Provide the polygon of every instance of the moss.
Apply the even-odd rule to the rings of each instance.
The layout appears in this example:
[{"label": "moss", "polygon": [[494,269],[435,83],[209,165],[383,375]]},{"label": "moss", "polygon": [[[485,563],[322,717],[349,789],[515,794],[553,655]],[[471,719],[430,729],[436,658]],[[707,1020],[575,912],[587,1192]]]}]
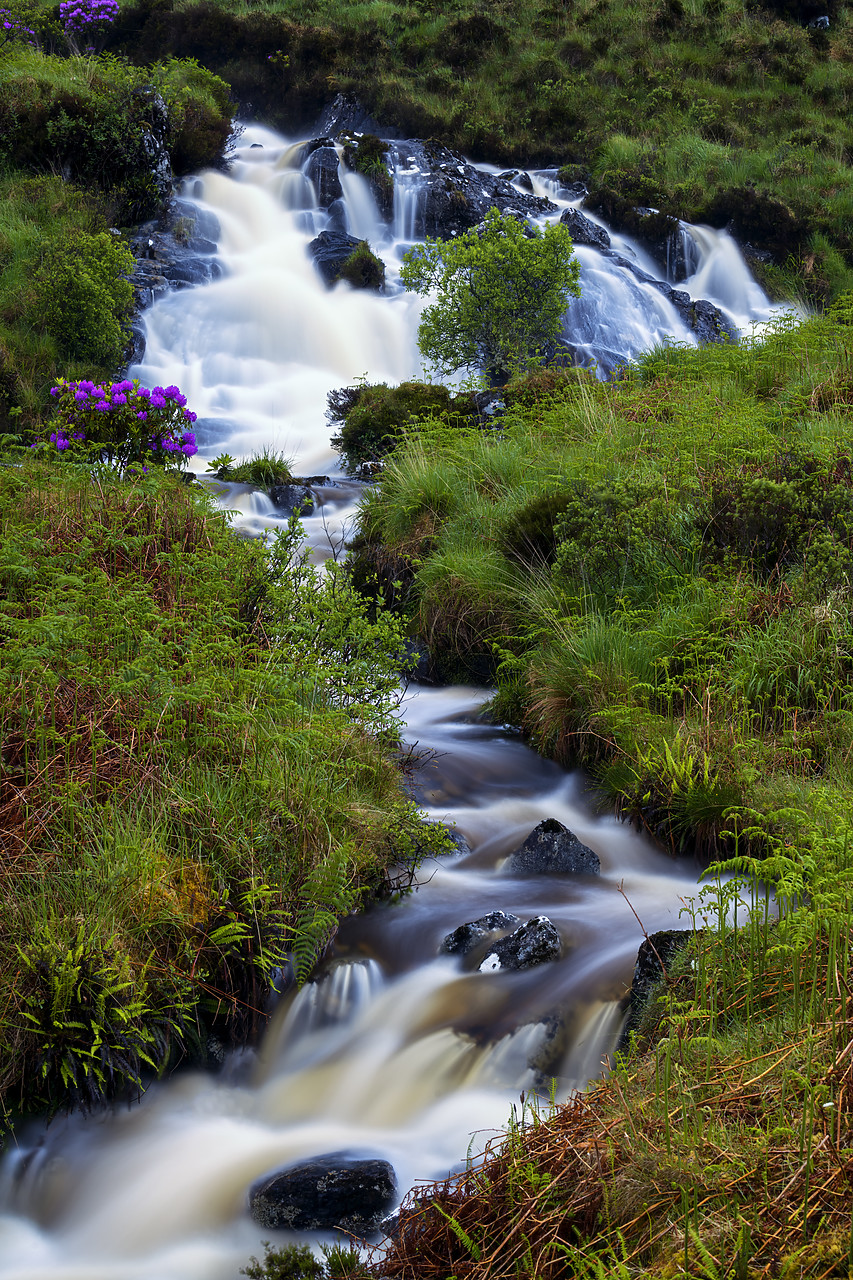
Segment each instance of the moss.
[{"label": "moss", "polygon": [[363,240],[342,266],[337,277],[346,281],[355,288],[377,290],[383,289],[385,281],[385,267],[383,262],[371,251],[367,242]]}]

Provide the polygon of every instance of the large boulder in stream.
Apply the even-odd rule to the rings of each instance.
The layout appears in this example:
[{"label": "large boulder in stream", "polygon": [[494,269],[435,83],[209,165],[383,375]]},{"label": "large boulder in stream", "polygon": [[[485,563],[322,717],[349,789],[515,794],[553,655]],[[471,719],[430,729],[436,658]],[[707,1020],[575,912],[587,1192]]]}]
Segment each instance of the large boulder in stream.
[{"label": "large boulder in stream", "polygon": [[563,954],[562,940],[553,922],[544,915],[529,920],[511,934],[495,941],[478,967],[480,973],[488,973],[500,971],[523,971],[561,958]]},{"label": "large boulder in stream", "polygon": [[397,1181],[393,1167],[387,1161],[377,1158],[357,1159],[341,1151],[300,1163],[273,1175],[252,1188],[249,1194],[249,1205],[252,1218],[263,1228],[306,1231],[338,1229],[357,1236],[373,1234],[396,1201]]},{"label": "large boulder in stream", "polygon": [[473,921],[467,922],[445,936],[439,948],[440,953],[465,955],[488,939],[501,933],[505,933],[521,922],[517,916],[498,910],[487,914]]},{"label": "large boulder in stream", "polygon": [[686,946],[693,934],[691,929],[659,930],[646,937],[638,951],[628,1001],[628,1016],[622,1031],[617,1049],[622,1050],[628,1046],[632,1032],[641,1034],[649,1013],[651,999],[661,982],[666,979],[670,967]]},{"label": "large boulder in stream", "polygon": [[576,835],[556,819],[550,818],[543,821],[535,828],[520,847],[512,853],[506,861],[503,869],[510,874],[547,874],[552,873],[600,875],[600,862],[597,854],[578,839]]},{"label": "large boulder in stream", "polygon": [[588,246],[600,249],[609,248],[611,243],[608,232],[575,208],[565,209],[559,221],[568,228],[574,244]]}]

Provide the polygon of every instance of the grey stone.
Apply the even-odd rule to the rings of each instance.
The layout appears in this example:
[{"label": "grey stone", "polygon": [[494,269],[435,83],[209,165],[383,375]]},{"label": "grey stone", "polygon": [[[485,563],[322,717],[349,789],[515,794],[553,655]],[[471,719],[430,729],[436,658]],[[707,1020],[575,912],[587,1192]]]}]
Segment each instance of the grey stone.
[{"label": "grey stone", "polygon": [[506,970],[513,971],[523,971],[561,958],[563,953],[562,941],[556,928],[546,916],[540,916],[529,920],[511,934],[496,941],[479,965],[479,972],[484,973]]},{"label": "grey stone", "polygon": [[512,874],[600,874],[600,862],[597,854],[578,839],[572,832],[556,819],[546,819],[533,830],[521,846],[510,855],[503,869]]},{"label": "grey stone", "polygon": [[495,911],[460,926],[444,938],[439,949],[442,954],[467,954],[490,936],[512,928],[520,922],[517,916],[500,911]]},{"label": "grey stone", "polygon": [[560,219],[560,223],[567,226],[574,243],[601,249],[609,248],[611,243],[609,234],[604,228],[596,224],[578,210],[571,208],[564,211]]}]

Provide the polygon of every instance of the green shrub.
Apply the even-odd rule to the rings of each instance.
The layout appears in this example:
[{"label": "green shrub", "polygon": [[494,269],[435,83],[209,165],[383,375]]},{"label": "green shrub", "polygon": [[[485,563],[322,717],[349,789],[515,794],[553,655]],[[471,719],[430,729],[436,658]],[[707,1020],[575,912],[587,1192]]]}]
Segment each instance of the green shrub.
[{"label": "green shrub", "polygon": [[385,265],[371,250],[366,240],[361,242],[342,266],[337,277],[346,281],[356,288],[378,290],[382,289],[385,283]]},{"label": "green shrub", "polygon": [[127,341],[127,323],[133,308],[133,289],[125,276],[135,268],[135,261],[128,247],[107,231],[95,235],[79,232],[47,244],[35,276],[36,304],[44,327],[55,339],[61,352],[67,357],[97,364],[120,364]]}]

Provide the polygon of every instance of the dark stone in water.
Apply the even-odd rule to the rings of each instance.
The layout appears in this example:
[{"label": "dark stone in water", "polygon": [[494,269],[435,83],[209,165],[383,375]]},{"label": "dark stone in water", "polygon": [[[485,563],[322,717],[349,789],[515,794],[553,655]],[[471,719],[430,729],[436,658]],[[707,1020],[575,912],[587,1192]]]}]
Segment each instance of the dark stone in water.
[{"label": "dark stone in water", "polygon": [[319,207],[326,208],[342,197],[343,193],[339,177],[339,165],[337,152],[334,146],[330,144],[317,146],[312,150],[303,167],[303,172],[313,183]]},{"label": "dark stone in water", "polygon": [[460,926],[444,938],[439,949],[441,954],[467,954],[492,934],[511,929],[520,922],[518,917],[501,911],[495,911]]},{"label": "dark stone in water", "polygon": [[263,1228],[308,1231],[336,1228],[358,1236],[373,1234],[387,1216],[396,1199],[397,1183],[393,1167],[386,1161],[379,1159],[357,1159],[343,1152],[319,1157],[291,1167],[256,1185],[249,1193],[249,1205],[252,1218]]},{"label": "dark stone in water", "polygon": [[[324,230],[307,246],[326,285],[331,288],[341,277],[345,267],[357,249],[368,243],[337,231]],[[384,262],[371,254],[376,267],[376,278],[365,279],[363,286],[359,281],[358,287],[378,288],[384,279]],[[351,278],[349,282],[356,286],[356,280]]]},{"label": "dark stone in water", "polygon": [[489,952],[479,965],[479,973],[507,970],[512,971],[523,971],[561,958],[563,953],[562,941],[556,928],[546,916],[532,918],[510,935],[499,939],[489,948]]},{"label": "dark stone in water", "polygon": [[566,209],[559,220],[567,227],[574,243],[601,249],[609,248],[611,243],[609,235],[605,229],[592,222],[589,218],[576,209]]},{"label": "dark stone in water", "polygon": [[310,488],[299,484],[281,484],[271,486],[267,491],[272,502],[281,511],[291,514],[297,510],[303,515],[312,513],[315,506],[315,498]]},{"label": "dark stone in water", "polygon": [[572,832],[556,819],[546,819],[533,830],[522,845],[510,855],[504,866],[504,870],[513,874],[544,874],[551,873],[600,875],[600,862],[597,854],[578,839]]}]

